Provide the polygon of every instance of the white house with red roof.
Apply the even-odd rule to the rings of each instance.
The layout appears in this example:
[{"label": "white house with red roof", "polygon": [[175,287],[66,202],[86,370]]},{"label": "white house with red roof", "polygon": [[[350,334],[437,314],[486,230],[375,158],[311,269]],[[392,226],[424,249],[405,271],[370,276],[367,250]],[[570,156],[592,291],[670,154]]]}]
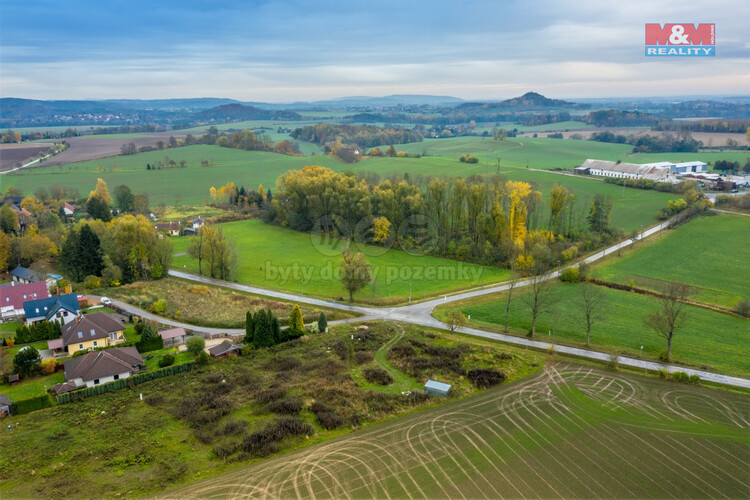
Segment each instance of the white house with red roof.
[{"label": "white house with red roof", "polygon": [[45,281],[38,281],[29,283],[13,283],[0,287],[0,320],[4,322],[7,321],[13,321],[25,317],[24,306],[24,302],[42,299],[51,297]]}]

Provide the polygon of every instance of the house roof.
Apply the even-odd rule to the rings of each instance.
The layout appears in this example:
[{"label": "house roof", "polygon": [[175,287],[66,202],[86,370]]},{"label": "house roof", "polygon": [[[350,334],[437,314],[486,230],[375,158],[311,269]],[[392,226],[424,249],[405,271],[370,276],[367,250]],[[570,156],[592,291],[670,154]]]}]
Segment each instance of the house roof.
[{"label": "house roof", "polygon": [[58,395],[75,390],[80,386],[72,382],[64,382],[66,383],[57,384],[52,387],[53,391]]},{"label": "house roof", "polygon": [[213,356],[218,356],[226,353],[230,351],[240,349],[245,346],[242,344],[234,344],[228,340],[224,340],[223,342],[213,347],[209,348],[209,354]]},{"label": "house roof", "polygon": [[98,312],[85,315],[76,321],[68,323],[62,327],[62,331],[63,345],[66,346],[84,341],[95,340],[108,337],[109,333],[124,330],[123,324],[111,315],[106,313]]},{"label": "house roof", "polygon": [[67,202],[64,202],[63,205],[64,208],[69,210],[73,212],[75,212],[75,207],[71,204]]},{"label": "house roof", "polygon": [[608,161],[602,160],[587,159],[581,166],[583,170],[584,168],[606,171],[618,172],[641,176],[646,179],[657,181],[665,180],[672,175],[671,170],[666,167],[662,167],[645,164],[644,165],[621,162]]},{"label": "house roof", "polygon": [[43,277],[36,272],[30,269],[20,266],[18,266],[12,270],[10,274],[20,279],[21,279],[33,282],[40,281],[44,281]]},{"label": "house roof", "polygon": [[56,338],[58,339],[48,340],[48,348],[51,349],[61,349],[64,347],[62,338]]},{"label": "house roof", "polygon": [[179,221],[175,222],[157,223],[153,226],[157,230],[179,230],[181,225]]},{"label": "house roof", "polygon": [[187,335],[184,328],[180,327],[176,327],[178,328],[174,328],[160,331],[159,335],[165,340]]},{"label": "house roof", "polygon": [[72,312],[76,315],[79,310],[76,293],[57,296],[51,296],[47,298],[27,301],[23,305],[24,311],[27,319],[33,318],[44,317],[48,319],[61,308]]},{"label": "house roof", "polygon": [[451,389],[451,385],[439,382],[432,380],[428,380],[426,384],[425,385],[425,389],[433,389],[441,391],[447,392]]},{"label": "house roof", "polygon": [[89,381],[127,372],[131,372],[134,368],[144,363],[142,357],[135,347],[123,347],[91,352],[64,363],[66,380],[71,381],[75,379],[80,378],[85,381]]},{"label": "house roof", "polygon": [[45,281],[40,281],[25,284],[20,284],[16,283],[0,288],[0,307],[12,306],[16,309],[22,309],[26,301],[51,297]]}]

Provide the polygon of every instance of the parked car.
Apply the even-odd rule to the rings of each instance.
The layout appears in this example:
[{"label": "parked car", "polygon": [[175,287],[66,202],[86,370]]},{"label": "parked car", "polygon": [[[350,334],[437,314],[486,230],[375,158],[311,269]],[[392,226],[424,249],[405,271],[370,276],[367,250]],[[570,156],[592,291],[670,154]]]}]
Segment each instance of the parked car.
[{"label": "parked car", "polygon": [[111,299],[110,299],[106,297],[101,297],[100,300],[100,302],[102,305],[109,306],[112,304]]}]

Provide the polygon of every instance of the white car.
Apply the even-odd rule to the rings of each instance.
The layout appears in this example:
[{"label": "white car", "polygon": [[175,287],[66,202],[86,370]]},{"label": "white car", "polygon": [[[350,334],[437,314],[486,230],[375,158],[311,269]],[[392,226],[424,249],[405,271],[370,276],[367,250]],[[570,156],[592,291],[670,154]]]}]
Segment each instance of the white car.
[{"label": "white car", "polygon": [[111,305],[111,299],[110,299],[106,297],[101,297],[100,299],[100,303],[103,305],[107,306]]}]

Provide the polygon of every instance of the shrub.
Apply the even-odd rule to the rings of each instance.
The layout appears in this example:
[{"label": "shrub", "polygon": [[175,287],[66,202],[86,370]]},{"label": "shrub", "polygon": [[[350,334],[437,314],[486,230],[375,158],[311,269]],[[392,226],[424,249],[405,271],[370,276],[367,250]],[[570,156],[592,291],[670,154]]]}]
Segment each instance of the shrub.
[{"label": "shrub", "polygon": [[302,365],[302,362],[298,359],[294,357],[286,356],[279,357],[273,358],[267,361],[263,366],[266,369],[275,371],[279,372],[283,372],[290,371],[296,369]]},{"label": "shrub", "polygon": [[560,273],[560,280],[567,283],[576,283],[580,282],[580,270],[576,267],[569,267],[565,269]]},{"label": "shrub", "polygon": [[255,399],[260,403],[268,403],[272,401],[278,400],[286,396],[286,390],[279,388],[271,388],[260,392],[255,395]]},{"label": "shrub", "polygon": [[171,365],[174,364],[175,358],[175,356],[171,354],[166,354],[159,359],[158,364],[159,367],[163,368]]},{"label": "shrub", "polygon": [[268,405],[268,410],[273,413],[289,415],[294,415],[299,414],[302,408],[302,401],[298,398],[285,398],[287,399],[282,399],[272,402]]},{"label": "shrub", "polygon": [[316,414],[316,420],[324,429],[328,430],[332,430],[342,426],[344,423],[344,419],[333,411],[329,409],[328,410],[320,411]]},{"label": "shrub", "polygon": [[750,318],[750,300],[746,299],[742,299],[734,306],[733,311],[737,314],[741,316]]},{"label": "shrub", "polygon": [[361,371],[363,376],[368,382],[384,386],[392,383],[393,379],[387,371],[381,368],[366,368]]},{"label": "shrub", "polygon": [[242,443],[242,447],[245,452],[253,456],[259,457],[263,457],[280,450],[279,442],[285,438],[290,437],[313,434],[314,430],[312,426],[296,417],[281,417],[274,422],[267,425],[264,429],[254,432],[245,438]]},{"label": "shrub", "polygon": [[222,379],[222,378],[221,374],[217,373],[208,373],[203,379],[203,383],[206,384],[215,384],[219,383]]},{"label": "shrub", "polygon": [[84,288],[89,289],[101,288],[101,280],[98,276],[90,275],[85,278],[84,283]]},{"label": "shrub", "polygon": [[48,359],[41,362],[40,365],[41,372],[46,375],[54,373],[56,369],[57,365],[57,361],[54,359]]},{"label": "shrub", "polygon": [[306,330],[305,329],[301,310],[298,304],[295,304],[291,311],[289,325],[289,329],[290,329],[302,332]]},{"label": "shrub", "polygon": [[355,363],[359,365],[364,364],[370,362],[374,360],[374,354],[369,351],[359,351],[355,353]]},{"label": "shrub", "polygon": [[211,363],[211,359],[209,354],[204,351],[201,351],[197,358],[195,362],[197,366],[205,366]]},{"label": "shrub", "polygon": [[166,303],[164,299],[159,299],[153,303],[150,308],[151,312],[158,313],[162,313],[164,312],[166,307]]},{"label": "shrub", "polygon": [[12,347],[15,345],[15,341],[16,341],[14,337],[10,337],[5,339],[5,343],[8,347]]},{"label": "shrub", "polygon": [[318,321],[318,326],[319,330],[321,333],[325,333],[327,329],[328,325],[327,320],[325,313],[321,311]]},{"label": "shrub", "polygon": [[479,368],[468,370],[467,377],[477,388],[488,388],[501,383],[505,380],[505,374],[496,370],[490,369]]},{"label": "shrub", "polygon": [[198,355],[202,352],[205,347],[205,338],[198,336],[189,336],[186,341],[186,347],[188,351],[194,355]]},{"label": "shrub", "polygon": [[148,405],[153,406],[158,406],[162,403],[164,399],[161,393],[155,393],[149,395],[144,398],[144,400]]},{"label": "shrub", "polygon": [[236,420],[230,420],[226,422],[223,428],[220,429],[220,434],[225,435],[240,435],[244,433],[246,425],[246,421]]},{"label": "shrub", "polygon": [[320,333],[320,332],[317,320],[316,322],[311,323],[308,329],[308,332],[314,334]]}]

